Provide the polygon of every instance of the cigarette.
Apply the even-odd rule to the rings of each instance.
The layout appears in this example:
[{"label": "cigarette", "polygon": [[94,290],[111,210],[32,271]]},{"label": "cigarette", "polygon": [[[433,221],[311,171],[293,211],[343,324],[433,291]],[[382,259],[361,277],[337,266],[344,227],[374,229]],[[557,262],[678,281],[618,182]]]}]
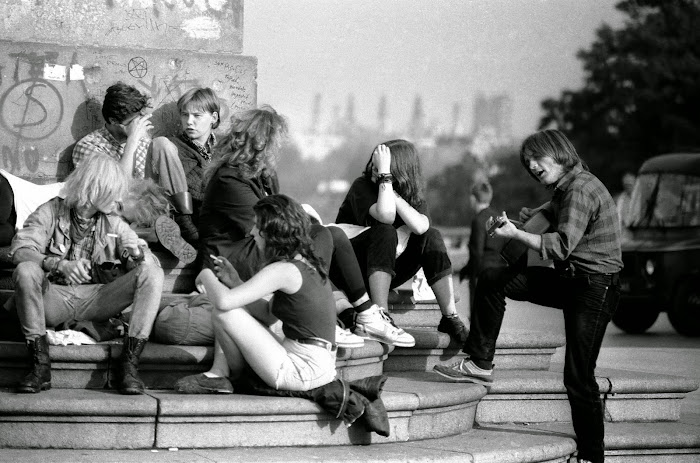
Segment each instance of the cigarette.
[{"label": "cigarette", "polygon": [[212,255],[209,256],[213,259],[213,260],[217,262],[221,262],[221,259],[216,256],[212,254]]},{"label": "cigarette", "polygon": [[106,234],[109,238],[110,237],[117,239],[119,236],[118,234],[112,233],[108,233]]}]

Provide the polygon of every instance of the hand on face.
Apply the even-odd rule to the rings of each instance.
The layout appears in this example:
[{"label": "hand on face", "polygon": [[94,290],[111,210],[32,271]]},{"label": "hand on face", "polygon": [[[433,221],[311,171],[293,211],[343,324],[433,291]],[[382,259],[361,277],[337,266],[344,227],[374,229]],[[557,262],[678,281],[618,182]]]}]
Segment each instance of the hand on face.
[{"label": "hand on face", "polygon": [[126,134],[127,138],[134,138],[138,140],[148,136],[148,131],[152,129],[153,125],[151,121],[152,114],[148,114],[144,115],[138,115],[132,119],[126,124],[121,124]]},{"label": "hand on face", "polygon": [[373,174],[373,178],[376,177],[376,174],[384,174],[391,173],[391,153],[389,148],[382,144],[376,147],[373,153],[372,158]]}]

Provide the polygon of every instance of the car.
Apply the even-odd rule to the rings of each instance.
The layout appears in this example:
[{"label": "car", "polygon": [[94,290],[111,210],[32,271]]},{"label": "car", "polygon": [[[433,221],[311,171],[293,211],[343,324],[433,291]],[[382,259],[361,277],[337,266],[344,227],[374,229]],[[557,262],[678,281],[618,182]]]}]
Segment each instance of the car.
[{"label": "car", "polygon": [[620,275],[621,285],[621,298],[616,312],[613,317],[613,323],[624,331],[630,333],[642,333],[652,326],[662,311],[666,311],[670,322],[678,333],[688,336],[700,336],[700,153],[675,153],[653,157],[644,162],[639,171],[631,197],[627,228],[622,245],[622,256],[624,267]]}]

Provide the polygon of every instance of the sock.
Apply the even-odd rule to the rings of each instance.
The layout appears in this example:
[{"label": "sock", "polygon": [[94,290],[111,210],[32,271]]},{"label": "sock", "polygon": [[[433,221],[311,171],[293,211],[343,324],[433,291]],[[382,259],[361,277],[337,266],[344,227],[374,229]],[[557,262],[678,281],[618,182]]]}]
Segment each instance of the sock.
[{"label": "sock", "polygon": [[371,300],[368,300],[356,307],[354,307],[355,312],[359,314],[360,313],[365,311],[370,308],[373,304]]},{"label": "sock", "polygon": [[484,360],[471,358],[470,360],[478,367],[481,369],[486,370],[491,370],[493,366],[492,362]]}]

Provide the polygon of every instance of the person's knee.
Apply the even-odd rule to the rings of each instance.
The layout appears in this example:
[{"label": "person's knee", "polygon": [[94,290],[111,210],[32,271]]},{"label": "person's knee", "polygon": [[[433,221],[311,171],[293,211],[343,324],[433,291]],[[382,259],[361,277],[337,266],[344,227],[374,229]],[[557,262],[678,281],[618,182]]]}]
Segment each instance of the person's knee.
[{"label": "person's knee", "polygon": [[138,282],[141,284],[147,283],[161,289],[164,281],[164,271],[159,265],[153,262],[147,260],[138,266],[136,270],[138,273]]},{"label": "person's knee", "polygon": [[333,245],[336,250],[345,249],[343,250],[353,251],[352,245],[349,239],[343,230],[337,227],[329,226],[327,228],[331,234],[333,242]]},{"label": "person's knee", "polygon": [[431,226],[424,234],[427,249],[432,249],[446,250],[443,238],[439,230]]},{"label": "person's knee", "polygon": [[314,251],[325,263],[328,266],[332,257],[334,244],[334,238],[331,231],[328,228],[321,225],[312,225],[310,233],[313,241]]},{"label": "person's knee", "polygon": [[180,156],[177,147],[166,137],[161,136],[153,139],[152,142],[153,155],[154,159],[158,159],[160,157],[167,157],[171,158],[174,156]]},{"label": "person's knee", "polygon": [[45,275],[41,265],[32,261],[26,261],[18,264],[13,272],[13,281],[16,287],[25,287],[38,284],[41,284]]}]

